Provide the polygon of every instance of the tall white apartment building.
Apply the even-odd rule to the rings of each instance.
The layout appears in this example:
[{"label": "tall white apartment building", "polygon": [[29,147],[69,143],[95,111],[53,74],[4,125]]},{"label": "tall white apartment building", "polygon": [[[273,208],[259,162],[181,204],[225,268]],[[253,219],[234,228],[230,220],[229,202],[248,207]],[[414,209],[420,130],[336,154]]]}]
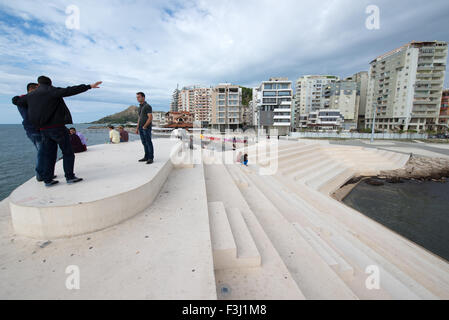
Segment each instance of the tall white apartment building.
[{"label": "tall white apartment building", "polygon": [[366,128],[372,127],[374,110],[376,112],[375,128],[382,130],[435,130],[438,123],[448,52],[448,43],[441,41],[418,42],[414,41],[381,56],[372,61],[369,76],[369,80],[366,111]]},{"label": "tall white apartment building", "polygon": [[178,110],[179,98],[180,92],[179,88],[176,88],[173,92],[172,96],[172,100],[170,106],[170,111],[173,112],[177,112]]},{"label": "tall white apartment building", "polygon": [[244,110],[242,104],[242,90],[239,86],[226,83],[223,83],[213,88],[212,93],[211,122],[212,127],[223,131],[226,129],[236,129],[242,126],[244,119]]},{"label": "tall white apartment building", "polygon": [[295,128],[299,127],[299,122],[300,116],[307,116],[310,112],[314,112],[323,109],[330,108],[326,105],[325,90],[328,85],[339,80],[339,77],[330,75],[307,75],[297,79],[296,84],[295,105],[293,127]]},{"label": "tall white apartment building", "polygon": [[212,102],[212,89],[198,86],[192,86],[188,87],[184,87],[179,93],[178,98],[178,111],[184,111],[192,113],[194,116],[194,121],[200,121],[202,126],[208,126],[210,122]]},{"label": "tall white apartment building", "polygon": [[277,129],[280,136],[281,135],[289,134],[292,123],[292,101],[293,97],[292,82],[287,79],[289,78],[270,78],[269,81],[263,81],[255,91],[255,97],[253,94],[253,99],[255,99],[257,108],[257,124],[260,129],[265,130],[268,134],[270,129]]}]

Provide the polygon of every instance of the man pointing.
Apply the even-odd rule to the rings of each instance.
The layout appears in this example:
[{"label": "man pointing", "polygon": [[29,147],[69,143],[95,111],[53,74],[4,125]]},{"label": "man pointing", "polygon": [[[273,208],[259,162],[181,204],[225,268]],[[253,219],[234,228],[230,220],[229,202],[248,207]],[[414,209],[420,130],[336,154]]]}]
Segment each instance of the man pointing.
[{"label": "man pointing", "polygon": [[71,114],[64,101],[63,98],[73,96],[84,92],[93,88],[98,88],[102,82],[97,82],[91,85],[82,85],[64,88],[53,87],[51,79],[45,76],[38,77],[38,88],[32,92],[19,98],[15,97],[13,101],[18,105],[23,106],[28,108],[28,116],[31,123],[40,131],[42,138],[43,158],[44,168],[43,179],[47,187],[55,185],[58,181],[53,180],[53,173],[56,161],[57,145],[61,149],[63,156],[63,166],[67,183],[72,184],[82,181],[82,179],[75,176],[74,169],[75,156],[70,143],[69,131],[64,125],[73,123]]}]

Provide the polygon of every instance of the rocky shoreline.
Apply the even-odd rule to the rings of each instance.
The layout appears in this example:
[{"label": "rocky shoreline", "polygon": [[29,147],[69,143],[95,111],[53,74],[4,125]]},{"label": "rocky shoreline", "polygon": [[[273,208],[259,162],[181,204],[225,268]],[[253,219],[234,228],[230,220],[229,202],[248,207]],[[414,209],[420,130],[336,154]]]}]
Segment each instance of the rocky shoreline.
[{"label": "rocky shoreline", "polygon": [[333,198],[341,202],[358,184],[363,182],[375,186],[381,186],[387,183],[401,183],[407,180],[424,181],[431,181],[444,183],[449,181],[449,159],[425,157],[424,156],[412,155],[404,168],[386,171],[381,171],[378,176],[358,176],[353,178],[332,194]]}]

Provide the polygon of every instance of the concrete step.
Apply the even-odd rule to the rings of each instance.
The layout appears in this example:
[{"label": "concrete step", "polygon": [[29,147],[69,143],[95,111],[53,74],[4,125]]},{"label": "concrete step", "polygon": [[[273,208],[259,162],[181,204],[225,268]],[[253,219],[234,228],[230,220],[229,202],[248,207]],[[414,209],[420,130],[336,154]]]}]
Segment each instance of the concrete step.
[{"label": "concrete step", "polygon": [[299,170],[298,170],[292,174],[293,180],[297,181],[307,177],[307,176],[317,172],[315,171],[321,168],[330,166],[336,163],[336,160],[327,158],[316,162],[317,163],[310,163],[306,165],[305,165]]},{"label": "concrete step", "polygon": [[349,168],[334,178],[328,181],[325,185],[324,185],[317,189],[324,194],[330,194],[336,191],[337,190],[356,175],[356,172],[352,169]]},{"label": "concrete step", "polygon": [[319,176],[312,179],[307,180],[306,183],[307,185],[316,190],[320,189],[322,187],[328,183],[331,180],[335,178],[344,172],[350,169],[344,166],[340,166],[326,172],[325,174]]},{"label": "concrete step", "polygon": [[308,300],[309,299],[358,299],[347,286],[324,260],[296,230],[292,224],[285,219],[279,208],[285,203],[264,180],[259,176],[254,174],[247,177],[251,180],[250,188],[242,190],[242,193],[277,250],[281,256]]},{"label": "concrete step", "polygon": [[[382,288],[394,299],[418,298],[431,299],[436,297],[427,289],[432,288],[444,296],[445,289],[440,290],[434,286],[425,287],[417,280],[426,277],[433,278],[434,274],[420,273],[418,279],[413,271],[413,278],[406,272],[408,268],[415,269],[417,264],[423,264],[418,260],[414,260],[412,265],[404,263],[398,256],[403,255],[403,250],[409,251],[406,245],[398,252],[393,248],[394,244],[399,245],[395,234],[352,209],[347,207],[340,203],[303,185],[293,183],[283,179],[284,183],[288,184],[290,189],[294,190],[298,199],[307,199],[307,206],[313,208],[316,217],[326,221],[325,229],[329,231],[333,244],[351,265],[358,265],[361,270],[365,270],[366,266],[375,265],[380,267],[381,272],[389,282],[383,282]],[[362,289],[356,292],[360,297],[364,296],[368,297],[372,294]],[[345,221],[340,221],[336,218],[345,217]],[[371,229],[364,232],[360,231],[365,228]],[[376,237],[379,242],[372,242]],[[414,250],[408,254],[418,252]],[[378,231],[373,230],[380,227]],[[426,253],[421,250],[421,254]],[[387,254],[388,258],[383,255]],[[401,240],[406,240],[400,237]]]},{"label": "concrete step", "polygon": [[278,160],[280,163],[285,162],[286,162],[289,160],[294,159],[300,156],[301,155],[311,153],[309,152],[317,150],[319,149],[319,147],[312,145],[313,146],[309,146],[299,149],[293,151],[285,154],[279,155]]},{"label": "concrete step", "polygon": [[294,158],[283,162],[282,165],[282,166],[286,168],[289,167],[296,165],[299,162],[306,161],[312,158],[322,156],[326,156],[327,158],[327,155],[323,154],[321,150],[318,148],[316,149],[310,150],[306,153],[299,155],[298,156]]},{"label": "concrete step", "polygon": [[276,299],[282,300],[287,299],[300,300],[305,298],[301,290],[298,286],[293,277],[249,206],[242,195],[241,190],[246,190],[246,188],[239,189],[233,180],[225,166],[221,165],[206,165],[205,169],[207,196],[209,201],[218,201],[223,202],[226,208],[238,208],[244,220],[258,250],[262,261],[260,267],[252,268],[240,268],[216,270],[215,275],[219,299],[244,300]]},{"label": "concrete step", "polygon": [[302,159],[295,159],[295,163],[293,165],[293,163],[289,165],[285,164],[284,163],[280,169],[280,170],[283,175],[290,175],[315,164],[321,161],[327,160],[329,158],[324,155],[314,155],[313,153],[313,155],[306,157]]},{"label": "concrete step", "polygon": [[320,178],[320,176],[324,176],[331,172],[340,168],[341,168],[342,164],[339,162],[332,161],[328,165],[324,165],[320,167],[315,167],[314,170],[309,170],[309,172],[304,175],[295,177],[296,182],[297,181],[301,181],[305,183],[305,182]]},{"label": "concrete step", "polygon": [[238,164],[236,165],[227,165],[226,168],[227,168],[229,173],[233,179],[236,184],[240,187],[247,187],[249,186],[249,182],[248,181],[243,175],[240,171],[235,169],[236,166],[242,166]]},{"label": "concrete step", "polygon": [[235,266],[240,268],[247,267],[259,267],[261,264],[261,257],[259,252],[243,217],[239,208],[230,208],[227,212],[229,221],[237,248],[237,260]]},{"label": "concrete step", "polygon": [[210,225],[211,237],[214,261],[214,270],[229,268],[236,259],[237,257],[237,248],[231,229],[230,223],[229,223],[225,208],[222,202],[209,202],[208,205],[209,209]]},{"label": "concrete step", "polygon": [[310,227],[304,228],[298,223],[292,223],[298,231],[311,245],[326,262],[342,277],[349,277],[354,275],[354,268],[346,261],[322,239]]}]

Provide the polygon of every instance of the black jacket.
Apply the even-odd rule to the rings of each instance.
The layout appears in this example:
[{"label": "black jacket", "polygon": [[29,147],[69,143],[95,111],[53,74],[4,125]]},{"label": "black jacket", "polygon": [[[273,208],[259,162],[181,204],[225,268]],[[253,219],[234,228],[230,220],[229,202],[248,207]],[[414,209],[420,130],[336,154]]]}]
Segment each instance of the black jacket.
[{"label": "black jacket", "polygon": [[44,85],[40,85],[36,90],[22,97],[15,97],[11,100],[15,105],[28,108],[28,119],[37,129],[42,128],[60,125],[73,124],[71,114],[64,101],[63,97],[73,96],[84,92],[91,89],[90,85],[82,85],[65,88],[60,88]]}]

